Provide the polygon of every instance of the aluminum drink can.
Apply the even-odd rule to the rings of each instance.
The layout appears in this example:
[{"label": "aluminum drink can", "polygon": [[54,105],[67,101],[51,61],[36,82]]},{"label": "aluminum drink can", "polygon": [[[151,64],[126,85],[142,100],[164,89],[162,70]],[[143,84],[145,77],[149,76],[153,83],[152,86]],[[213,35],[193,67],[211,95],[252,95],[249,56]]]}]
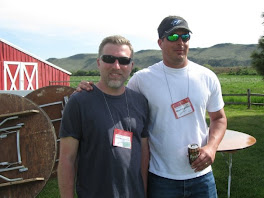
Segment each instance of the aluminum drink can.
[{"label": "aluminum drink can", "polygon": [[200,150],[198,144],[189,144],[188,147],[188,151],[189,161],[190,165],[198,158],[200,154]]}]

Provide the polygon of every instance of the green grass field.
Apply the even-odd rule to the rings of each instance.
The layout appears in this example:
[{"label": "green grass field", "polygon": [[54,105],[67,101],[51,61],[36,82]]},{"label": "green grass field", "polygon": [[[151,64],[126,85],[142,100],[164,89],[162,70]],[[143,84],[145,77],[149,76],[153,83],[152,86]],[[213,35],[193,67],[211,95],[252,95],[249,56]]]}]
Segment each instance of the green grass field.
[{"label": "green grass field", "polygon": [[[235,94],[238,93],[246,93],[247,89],[251,89],[253,93],[259,93],[264,94],[264,81],[263,81],[261,76],[253,75],[235,75],[220,74],[218,77],[221,83],[223,93]],[[98,82],[99,80],[99,76],[72,76],[70,80],[71,80],[71,82],[70,86],[73,87],[77,87],[80,81],[84,80]]]},{"label": "green grass field", "polygon": [[[263,143],[264,139],[264,107],[258,108],[248,109],[244,106],[239,105],[237,106],[230,106],[226,105],[225,109],[228,120],[228,129],[237,131],[244,132],[255,137],[257,141],[257,143],[251,147],[237,152],[233,154],[232,180],[231,187],[231,197],[246,198],[260,198],[264,197],[264,171],[263,167],[264,163],[264,159],[262,158],[262,154],[264,151]],[[228,167],[225,161],[229,158],[227,153],[224,158],[221,153],[217,153],[215,162],[213,165],[213,169],[215,176],[218,192],[219,198],[226,197],[227,193],[227,187]]]},{"label": "green grass field", "polygon": [[[247,133],[255,137],[257,141],[257,143],[251,147],[237,152],[233,154],[232,180],[231,187],[231,198],[264,198],[264,157],[263,159],[264,148],[263,144],[264,140],[264,107],[254,106],[248,110],[246,105],[226,105],[225,109],[228,120],[228,129]],[[264,82],[260,76],[244,76],[218,75],[221,84],[223,93],[227,94],[234,93],[239,94],[247,92],[247,89],[251,89],[251,93],[257,93],[264,94]],[[216,181],[219,198],[223,198],[227,197],[228,173],[228,167],[225,161],[228,159],[228,155],[221,156],[223,155],[217,152],[215,161],[213,165],[213,169]],[[39,195],[38,198],[51,198],[59,197],[57,182],[56,178],[51,178],[45,187]],[[88,77],[74,77],[71,80],[75,81],[88,80],[98,81],[98,77],[92,79]],[[246,100],[246,98],[241,96],[242,97],[224,97],[224,100],[233,100],[235,101]],[[254,97],[254,100],[264,103],[264,97]],[[79,84],[71,85],[71,86],[75,87]]]}]

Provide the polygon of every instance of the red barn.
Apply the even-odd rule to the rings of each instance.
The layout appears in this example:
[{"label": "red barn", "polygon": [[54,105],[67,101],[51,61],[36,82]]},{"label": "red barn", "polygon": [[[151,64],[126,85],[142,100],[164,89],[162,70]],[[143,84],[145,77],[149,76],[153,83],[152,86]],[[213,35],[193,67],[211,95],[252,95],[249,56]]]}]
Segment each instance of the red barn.
[{"label": "red barn", "polygon": [[[71,73],[55,65],[36,56],[31,54],[20,48],[0,38],[0,90],[33,90],[50,85],[50,81],[70,81],[70,77]],[[69,82],[64,82],[59,84],[61,85],[69,86]]]}]

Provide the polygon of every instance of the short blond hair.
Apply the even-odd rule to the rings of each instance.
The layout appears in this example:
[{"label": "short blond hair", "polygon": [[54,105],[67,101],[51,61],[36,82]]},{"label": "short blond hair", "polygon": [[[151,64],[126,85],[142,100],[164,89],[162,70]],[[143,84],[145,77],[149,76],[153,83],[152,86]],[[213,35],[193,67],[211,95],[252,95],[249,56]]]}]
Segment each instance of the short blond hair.
[{"label": "short blond hair", "polygon": [[129,58],[133,58],[134,54],[134,50],[132,45],[129,40],[122,36],[118,35],[112,35],[114,36],[109,36],[103,39],[99,47],[98,56],[99,57],[102,55],[102,51],[105,45],[109,43],[111,44],[118,45],[127,45],[129,48],[131,52],[131,57]]}]

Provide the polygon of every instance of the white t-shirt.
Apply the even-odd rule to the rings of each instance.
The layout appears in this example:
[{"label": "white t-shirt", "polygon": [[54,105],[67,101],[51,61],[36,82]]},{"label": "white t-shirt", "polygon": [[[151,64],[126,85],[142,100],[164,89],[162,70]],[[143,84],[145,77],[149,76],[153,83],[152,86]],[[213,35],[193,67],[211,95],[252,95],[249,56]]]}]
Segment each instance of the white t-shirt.
[{"label": "white t-shirt", "polygon": [[[149,138],[150,152],[150,164],[149,171],[157,175],[167,178],[179,180],[191,179],[205,174],[211,171],[211,166],[196,174],[189,164],[188,153],[188,144],[196,143],[201,147],[207,144],[208,132],[208,127],[206,121],[206,111],[211,112],[216,112],[223,108],[224,104],[222,96],[221,87],[217,76],[210,70],[204,67],[189,61],[187,66],[181,69],[177,69],[166,67],[162,61],[144,69],[136,72],[129,81],[128,87],[143,94],[147,98],[150,111],[150,134]],[[195,111],[177,120],[171,106],[174,103],[178,102],[189,97]]]}]

